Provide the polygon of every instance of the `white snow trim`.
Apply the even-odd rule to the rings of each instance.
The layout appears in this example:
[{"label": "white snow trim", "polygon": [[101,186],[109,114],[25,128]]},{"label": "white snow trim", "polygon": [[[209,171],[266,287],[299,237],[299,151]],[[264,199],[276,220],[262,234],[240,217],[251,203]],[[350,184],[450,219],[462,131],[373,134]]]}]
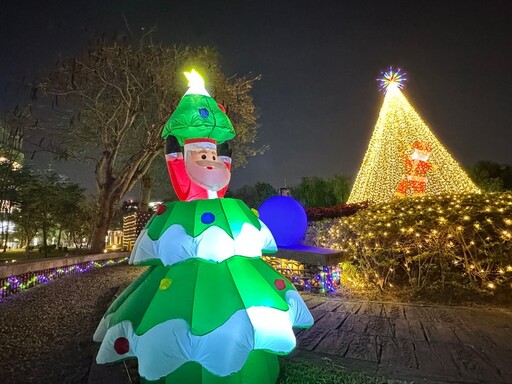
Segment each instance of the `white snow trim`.
[{"label": "white snow trim", "polygon": [[289,306],[288,315],[290,316],[290,320],[291,324],[295,327],[299,327],[303,328],[310,327],[314,324],[314,320],[310,312],[299,293],[295,290],[287,290],[285,297],[286,301]]},{"label": "white snow trim", "polygon": [[[110,363],[117,360],[137,356],[140,375],[148,380],[156,380],[169,374],[188,361],[195,361],[211,372],[220,376],[226,376],[241,369],[251,351],[258,345],[264,345],[266,350],[270,347],[277,347],[279,352],[291,352],[295,344],[295,338],[289,323],[287,331],[277,327],[283,325],[288,313],[269,308],[261,307],[253,307],[251,312],[243,310],[238,311],[225,323],[218,328],[203,336],[197,336],[192,334],[187,323],[181,319],[173,319],[157,325],[139,337],[135,334],[129,321],[123,321],[108,330],[102,343],[96,359],[98,364]],[[267,316],[270,311],[281,313],[275,315],[279,320],[272,329],[271,338],[279,337],[272,341],[266,342],[265,334],[268,330],[269,326],[262,328],[264,321],[261,317],[264,311]],[[114,349],[114,341],[120,337],[126,337],[129,341],[130,348],[129,352],[123,355],[118,355]],[[253,320],[261,329],[253,328]],[[267,323],[275,319],[267,318]],[[256,308],[263,309],[259,312]]]},{"label": "white snow trim", "polygon": [[[235,312],[228,321],[208,334],[201,336],[192,335],[188,325],[183,319],[175,319],[159,324],[140,336],[135,335],[130,322],[124,321],[110,328],[106,333],[97,356],[97,364],[109,363],[129,357],[138,357],[140,375],[149,380],[156,380],[171,373],[188,361],[196,361],[211,372],[220,376],[226,376],[241,369],[251,351],[255,349],[262,349],[278,353],[289,353],[296,347],[296,341],[291,325],[302,326],[312,325],[313,319],[302,299],[296,291],[287,291],[286,300],[290,307],[287,312],[267,307],[253,307]],[[123,355],[117,354],[113,347],[115,340],[120,337],[126,337],[129,341],[130,351]],[[108,323],[110,315],[104,319]]]},{"label": "white snow trim", "polygon": [[96,342],[101,342],[104,338],[108,329],[111,317],[114,314],[110,313],[108,314],[103,316],[98,325],[93,336],[93,341]]},{"label": "white snow trim", "polygon": [[260,257],[263,249],[276,252],[277,248],[275,241],[268,228],[262,222],[260,230],[250,224],[244,223],[240,231],[233,240],[223,229],[216,226],[211,226],[195,238],[189,236],[181,225],[175,224],[168,228],[158,240],[152,240],[147,234],[147,228],[142,231],[136,241],[130,259],[130,264],[137,264],[152,259],[160,259],[165,266],[169,266],[184,260],[195,257],[215,262],[221,262],[235,255],[250,257]]}]

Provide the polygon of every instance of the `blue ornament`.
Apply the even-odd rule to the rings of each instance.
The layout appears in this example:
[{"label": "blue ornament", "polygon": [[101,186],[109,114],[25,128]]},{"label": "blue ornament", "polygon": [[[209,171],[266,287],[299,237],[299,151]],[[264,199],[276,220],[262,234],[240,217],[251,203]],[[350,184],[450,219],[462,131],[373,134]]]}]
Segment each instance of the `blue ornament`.
[{"label": "blue ornament", "polygon": [[200,108],[198,111],[201,117],[206,118],[208,118],[209,114],[209,113],[208,109],[204,108]]},{"label": "blue ornament", "polygon": [[206,212],[201,215],[201,222],[204,224],[210,224],[214,222],[215,220],[215,216],[213,213],[209,212]]},{"label": "blue ornament", "polygon": [[307,216],[305,211],[301,204],[291,197],[285,196],[273,196],[263,202],[258,209],[260,219],[265,223],[273,235],[277,245],[283,247],[297,245],[304,235],[307,228]]}]

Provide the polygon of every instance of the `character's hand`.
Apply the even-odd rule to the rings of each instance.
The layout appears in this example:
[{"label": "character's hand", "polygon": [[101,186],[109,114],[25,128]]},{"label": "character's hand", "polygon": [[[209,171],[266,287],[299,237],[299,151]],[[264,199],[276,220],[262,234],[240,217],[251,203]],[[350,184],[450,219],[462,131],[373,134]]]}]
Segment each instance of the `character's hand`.
[{"label": "character's hand", "polygon": [[227,157],[231,158],[232,156],[232,150],[231,145],[229,141],[227,141],[222,144],[218,145],[217,150],[217,155],[220,157]]},{"label": "character's hand", "polygon": [[165,149],[165,154],[177,153],[182,151],[181,147],[176,137],[172,135],[170,135],[166,138]]}]

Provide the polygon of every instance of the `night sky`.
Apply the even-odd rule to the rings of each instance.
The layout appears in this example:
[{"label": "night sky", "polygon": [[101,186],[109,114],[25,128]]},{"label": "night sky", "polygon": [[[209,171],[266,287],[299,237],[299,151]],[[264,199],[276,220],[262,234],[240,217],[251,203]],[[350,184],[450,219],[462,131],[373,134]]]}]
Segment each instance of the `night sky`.
[{"label": "night sky", "polygon": [[[264,180],[277,187],[296,184],[303,176],[328,176],[339,174],[355,178],[373,130],[383,98],[376,81],[379,73],[391,65],[403,68],[409,74],[404,94],[449,151],[464,166],[483,160],[512,164],[512,1],[447,1],[349,1],[337,0],[297,1],[139,0],[84,0],[66,1],[2,0],[0,11],[0,104],[6,108],[12,101],[10,94],[25,78],[30,79],[51,68],[61,54],[66,56],[79,53],[85,49],[90,38],[100,33],[125,32],[123,14],[133,32],[157,26],[156,40],[165,44],[206,45],[218,48],[225,74],[262,74],[262,80],[256,83],[253,96],[260,113],[261,130],[259,144],[270,144],[270,150],[261,156],[251,159],[246,167],[234,171],[231,186],[235,188]],[[81,167],[81,178],[74,172],[73,180],[88,186],[94,186],[93,168]],[[71,173],[77,165],[57,165],[57,169]]]}]

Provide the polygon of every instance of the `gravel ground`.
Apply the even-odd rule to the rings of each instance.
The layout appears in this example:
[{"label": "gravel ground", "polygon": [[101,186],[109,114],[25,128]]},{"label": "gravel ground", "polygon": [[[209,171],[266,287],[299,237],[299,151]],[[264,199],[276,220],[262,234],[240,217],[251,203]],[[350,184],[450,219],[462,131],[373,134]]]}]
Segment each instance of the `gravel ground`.
[{"label": "gravel ground", "polygon": [[98,269],[82,274],[65,276],[46,285],[42,285],[0,300],[0,384],[51,383],[87,383],[89,369],[95,349],[95,344],[92,340],[92,336],[100,319],[119,287],[127,285],[142,273],[145,268],[125,265],[121,265]]}]

